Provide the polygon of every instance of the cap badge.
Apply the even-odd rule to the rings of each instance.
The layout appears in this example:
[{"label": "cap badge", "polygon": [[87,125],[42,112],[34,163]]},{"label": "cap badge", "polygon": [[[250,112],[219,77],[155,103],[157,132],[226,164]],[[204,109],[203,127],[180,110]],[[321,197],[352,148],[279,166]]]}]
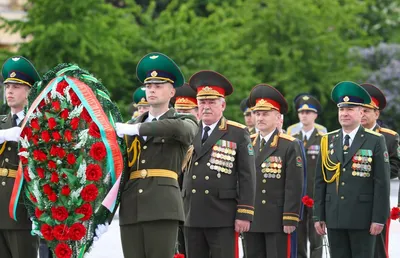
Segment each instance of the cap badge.
[{"label": "cap badge", "polygon": [[10,75],[11,78],[15,77],[16,75],[15,71],[14,73],[13,71]]},{"label": "cap badge", "polygon": [[156,59],[160,56],[157,55],[153,55],[148,58],[152,59]]},{"label": "cap badge", "polygon": [[13,57],[12,59],[13,61],[17,61],[21,58],[19,57]]},{"label": "cap badge", "polygon": [[155,71],[153,71],[151,74],[152,77],[155,77],[159,74]]},{"label": "cap badge", "polygon": [[302,99],[306,101],[310,99],[309,98],[308,96],[303,96]]},{"label": "cap badge", "polygon": [[347,96],[346,96],[343,98],[344,102],[347,102],[351,99]]}]

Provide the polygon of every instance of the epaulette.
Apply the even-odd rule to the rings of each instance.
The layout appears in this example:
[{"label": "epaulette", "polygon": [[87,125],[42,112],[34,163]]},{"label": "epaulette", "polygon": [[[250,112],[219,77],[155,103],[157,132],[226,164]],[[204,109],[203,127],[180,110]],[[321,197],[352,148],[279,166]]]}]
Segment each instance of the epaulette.
[{"label": "epaulette", "polygon": [[279,136],[279,137],[287,140],[292,141],[296,140],[296,138],[287,134],[280,133]]},{"label": "epaulette", "polygon": [[382,132],[387,133],[392,135],[396,135],[398,133],[392,130],[387,128],[381,128],[383,127],[379,128],[379,132]]},{"label": "epaulette", "polygon": [[327,135],[335,133],[337,133],[342,129],[338,129],[327,133],[325,134]]},{"label": "epaulette", "polygon": [[227,124],[230,125],[241,128],[241,129],[245,129],[246,127],[246,126],[237,122],[229,120],[227,120]]},{"label": "epaulette", "polygon": [[287,134],[290,134],[291,130],[295,127],[298,126],[299,123],[295,123],[297,124],[290,125],[287,129],[286,132],[287,130]]},{"label": "epaulette", "polygon": [[365,132],[367,132],[374,135],[379,136],[383,135],[379,133],[369,129],[365,129]]},{"label": "epaulette", "polygon": [[255,134],[251,134],[250,137],[253,138],[257,136],[259,134],[257,133],[253,133]]},{"label": "epaulette", "polygon": [[325,136],[323,135],[328,134],[324,132],[317,129],[317,136]]},{"label": "epaulette", "polygon": [[326,130],[327,129],[323,126],[319,124],[315,124],[315,127],[320,131]]}]

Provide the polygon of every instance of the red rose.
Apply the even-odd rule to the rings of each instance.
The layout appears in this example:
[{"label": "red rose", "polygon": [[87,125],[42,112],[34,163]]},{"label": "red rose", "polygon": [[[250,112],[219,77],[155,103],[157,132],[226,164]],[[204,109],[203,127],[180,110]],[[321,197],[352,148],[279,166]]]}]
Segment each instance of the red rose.
[{"label": "red rose", "polygon": [[41,109],[46,105],[45,100],[42,100],[39,104],[38,106],[40,110]]},{"label": "red rose", "polygon": [[48,168],[51,169],[56,169],[57,167],[57,165],[55,161],[51,160],[49,161],[48,162]]},{"label": "red rose", "polygon": [[29,182],[31,181],[31,179],[28,172],[28,168],[26,165],[23,169],[23,174],[26,181]]},{"label": "red rose", "polygon": [[89,128],[89,132],[88,130],[89,135],[95,138],[100,138],[101,136],[99,128],[94,122],[91,122]]},{"label": "red rose", "polygon": [[81,100],[80,102],[79,98],[73,90],[71,89],[69,93],[70,93],[71,101],[72,105],[77,106],[81,104]]},{"label": "red rose", "polygon": [[67,163],[71,165],[74,165],[76,161],[76,158],[74,154],[71,153],[67,155]]},{"label": "red rose", "polygon": [[53,202],[53,203],[57,201],[57,199],[58,199],[56,194],[53,192],[52,193],[48,195],[48,199],[52,202]]},{"label": "red rose", "polygon": [[62,140],[60,139],[62,138],[59,132],[57,131],[53,131],[52,134],[53,139],[56,141]]},{"label": "red rose", "polygon": [[185,255],[183,254],[175,254],[173,258],[185,258]]},{"label": "red rose", "polygon": [[71,142],[73,137],[72,136],[72,132],[69,130],[65,130],[64,133],[64,137],[65,141],[70,142]]},{"label": "red rose", "polygon": [[52,145],[49,152],[52,157],[53,157],[57,156],[58,152],[58,148],[59,149],[57,146],[53,145]]},{"label": "red rose", "polygon": [[33,151],[33,156],[35,160],[43,162],[44,161],[47,159],[47,155],[43,152],[41,150],[37,150],[37,149]]},{"label": "red rose", "polygon": [[20,160],[23,165],[27,164],[28,163],[28,159],[22,156],[20,156]]},{"label": "red rose", "polygon": [[69,110],[67,109],[63,109],[60,114],[60,117],[65,120],[68,119],[69,114]]},{"label": "red rose", "polygon": [[69,230],[67,226],[63,224],[58,225],[54,226],[53,230],[53,234],[56,239],[62,241],[70,240],[69,239],[68,234]]},{"label": "red rose", "polygon": [[64,94],[64,90],[69,84],[64,80],[62,81],[57,84],[56,91],[63,95]]},{"label": "red rose", "polygon": [[47,195],[49,195],[53,193],[53,191],[50,185],[49,184],[45,184],[44,186],[43,184],[43,192]]},{"label": "red rose", "polygon": [[60,207],[53,207],[51,208],[52,216],[55,219],[59,221],[63,221],[67,219],[68,217],[68,212],[66,208],[62,206]]},{"label": "red rose", "polygon": [[34,145],[38,145],[39,140],[39,136],[36,134],[34,135],[33,135],[31,139],[34,144]]},{"label": "red rose", "polygon": [[92,121],[92,119],[86,109],[87,108],[84,108],[81,113],[81,117],[88,123],[91,123]]},{"label": "red rose", "polygon": [[313,207],[314,203],[314,200],[307,195],[303,197],[302,200],[302,201],[305,206],[310,208]]},{"label": "red rose", "polygon": [[39,219],[44,212],[45,211],[40,210],[37,206],[35,209],[35,216]]},{"label": "red rose", "polygon": [[102,170],[100,166],[96,164],[89,164],[86,169],[86,179],[90,181],[99,181],[102,176]]},{"label": "red rose", "polygon": [[60,111],[61,107],[61,105],[59,101],[53,101],[52,103],[52,107],[56,112]]},{"label": "red rose", "polygon": [[90,184],[90,185],[85,186],[82,190],[80,194],[83,200],[87,202],[89,202],[94,201],[97,197],[98,193],[98,189],[94,184]]},{"label": "red rose", "polygon": [[45,172],[43,168],[36,168],[36,171],[39,177],[43,179],[45,177],[44,172]]},{"label": "red rose", "polygon": [[400,218],[400,208],[398,207],[393,207],[391,210],[390,214],[390,218],[393,220],[396,220]]},{"label": "red rose", "polygon": [[52,183],[58,183],[59,181],[58,174],[56,172],[52,172],[50,180]]},{"label": "red rose", "polygon": [[52,118],[52,117],[48,119],[48,126],[50,130],[53,130],[57,125],[57,123],[55,119],[56,118]]},{"label": "red rose", "polygon": [[61,194],[67,196],[69,195],[71,191],[68,185],[64,185],[61,190]]},{"label": "red rose", "polygon": [[72,255],[72,251],[68,244],[64,243],[58,243],[54,251],[56,255],[57,258],[70,258]]},{"label": "red rose", "polygon": [[57,154],[59,158],[64,158],[66,154],[65,150],[62,148],[58,148],[58,150]]},{"label": "red rose", "polygon": [[35,119],[32,119],[30,123],[31,127],[35,130],[40,130],[40,126],[37,118],[33,118]]},{"label": "red rose", "polygon": [[80,120],[80,118],[76,117],[70,120],[72,121],[70,122],[71,126],[72,129],[75,130],[78,128]]},{"label": "red rose", "polygon": [[31,193],[30,194],[30,198],[32,202],[37,203],[37,200],[35,196]]},{"label": "red rose", "polygon": [[32,131],[31,127],[25,126],[21,133],[21,137],[24,138],[25,138],[25,135],[29,141],[30,140],[33,134],[32,135]]},{"label": "red rose", "polygon": [[90,203],[86,203],[76,209],[75,212],[79,214],[83,214],[85,216],[79,220],[84,221],[89,220],[93,212],[92,207]]},{"label": "red rose", "polygon": [[50,141],[51,137],[49,131],[46,130],[41,132],[41,137],[43,141],[47,143],[48,142]]},{"label": "red rose", "polygon": [[86,228],[80,223],[74,223],[69,229],[69,237],[71,240],[78,241],[82,239],[86,234]]},{"label": "red rose", "polygon": [[103,142],[96,142],[98,143],[94,143],[91,147],[89,154],[93,159],[97,161],[101,161],[105,158],[106,154],[106,150]]},{"label": "red rose", "polygon": [[51,226],[47,224],[44,224],[42,225],[40,230],[44,238],[45,239],[49,241],[51,241],[55,238],[54,237],[52,232],[53,230]]}]

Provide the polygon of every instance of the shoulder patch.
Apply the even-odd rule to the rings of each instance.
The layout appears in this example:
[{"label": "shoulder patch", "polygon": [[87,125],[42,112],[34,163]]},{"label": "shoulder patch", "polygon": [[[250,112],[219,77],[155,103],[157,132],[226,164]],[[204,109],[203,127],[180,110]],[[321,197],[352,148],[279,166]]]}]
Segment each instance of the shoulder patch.
[{"label": "shoulder patch", "polygon": [[246,127],[246,126],[240,123],[234,121],[228,120],[227,119],[227,124],[230,125],[241,128],[241,129],[245,129]]},{"label": "shoulder patch", "polygon": [[365,129],[365,132],[378,136],[379,136],[383,135],[379,133],[369,129]]},{"label": "shoulder patch", "polygon": [[387,128],[382,128],[382,126],[379,130],[379,132],[387,133],[392,135],[396,135],[398,133],[392,130]]},{"label": "shoulder patch", "polygon": [[290,141],[294,141],[296,138],[287,134],[280,133],[279,136],[279,137]]},{"label": "shoulder patch", "polygon": [[326,133],[326,135],[337,133],[341,130],[339,129]]}]

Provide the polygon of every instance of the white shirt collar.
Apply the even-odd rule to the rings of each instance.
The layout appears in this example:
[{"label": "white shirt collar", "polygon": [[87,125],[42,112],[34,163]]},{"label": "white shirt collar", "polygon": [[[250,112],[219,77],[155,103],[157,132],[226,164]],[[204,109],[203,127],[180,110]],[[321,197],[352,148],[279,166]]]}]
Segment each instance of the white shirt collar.
[{"label": "white shirt collar", "polygon": [[315,129],[316,128],[312,128],[312,129],[307,132],[306,133],[303,129],[301,130],[303,137],[302,141],[303,140],[305,135],[307,138],[307,140],[309,140],[311,136]]},{"label": "white shirt collar", "polygon": [[158,116],[157,117],[154,117],[149,111],[147,119],[146,118],[145,122],[150,122],[155,118],[158,120],[159,120],[159,118],[165,114],[165,113],[169,111],[167,109],[167,111]]},{"label": "white shirt collar", "polygon": [[353,139],[354,141],[355,136],[357,133],[360,127],[360,124],[358,127],[353,130],[353,131],[349,133],[344,133],[346,132],[342,131],[343,133],[343,143],[345,139],[346,134],[347,135],[351,136],[350,137],[350,144],[351,146]]},{"label": "white shirt collar", "polygon": [[[25,115],[25,114],[24,110],[19,111],[21,112],[16,113],[16,114],[18,117],[16,123],[17,121],[17,125],[24,119]],[[12,112],[11,115],[11,119],[14,114]]]},{"label": "white shirt collar", "polygon": [[210,127],[210,130],[208,131],[208,135],[211,135],[212,131],[214,130],[217,125],[219,121],[216,122],[210,125],[204,125],[206,124],[202,123],[203,129],[203,131],[204,133],[204,129],[206,126]]},{"label": "white shirt collar", "polygon": [[271,137],[272,135],[275,131],[274,129],[273,131],[266,135],[267,136],[262,137],[260,133],[260,142],[263,137],[266,143],[267,143]]},{"label": "white shirt collar", "polygon": [[367,129],[374,130],[374,129],[377,125],[376,121],[373,126],[371,128],[367,128]]}]

